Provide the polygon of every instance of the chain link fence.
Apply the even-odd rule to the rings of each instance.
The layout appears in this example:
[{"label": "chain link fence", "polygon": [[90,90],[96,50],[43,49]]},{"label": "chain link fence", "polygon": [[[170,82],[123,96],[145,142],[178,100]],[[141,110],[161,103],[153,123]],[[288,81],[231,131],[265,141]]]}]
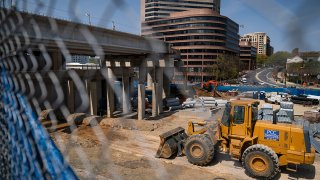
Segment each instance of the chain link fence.
[{"label": "chain link fence", "polygon": [[[52,18],[56,0],[51,0],[45,4],[41,0],[14,1],[16,6],[10,7],[3,2],[0,12],[0,126],[0,179],[77,179],[76,174],[67,161],[71,149],[75,149],[76,155],[80,157],[82,165],[87,173],[87,178],[95,178],[96,174],[90,161],[85,152],[78,146],[73,146],[76,139],[76,130],[77,126],[72,114],[76,112],[87,112],[90,107],[90,99],[93,94],[88,93],[88,84],[98,74],[105,74],[105,69],[101,68],[101,64],[94,66],[94,73],[82,75],[71,67],[68,71],[65,62],[58,64],[54,61],[59,61],[59,57],[51,53],[55,46],[61,54],[64,61],[72,57],[68,42],[64,41],[56,19]],[[105,55],[96,39],[85,24],[81,29],[82,35],[86,40],[86,44],[92,48],[91,55],[100,57]],[[94,133],[102,144],[101,160],[97,166],[104,163],[113,164],[109,157],[108,139],[102,135],[101,127],[95,127]],[[111,0],[106,3],[100,21],[105,21],[124,5],[123,0]],[[68,18],[73,22],[81,22],[82,20],[77,13],[75,8],[79,2],[75,0],[67,2]],[[61,118],[64,123],[68,124],[68,129],[71,133],[71,138],[67,143],[62,141],[60,135],[54,132],[58,130]],[[71,83],[74,87],[76,95],[77,106],[70,109],[69,101],[71,97],[68,91]],[[46,23],[50,24],[50,28],[45,32],[40,28],[42,24],[37,18],[46,18]],[[73,25],[66,20],[64,32],[72,31]],[[30,2],[34,8],[33,13],[24,12]],[[121,179],[116,171],[110,170],[112,178]],[[101,81],[109,83],[107,77],[102,77]],[[51,34],[54,41],[49,41],[47,34]],[[55,141],[59,147],[58,150]]]}]

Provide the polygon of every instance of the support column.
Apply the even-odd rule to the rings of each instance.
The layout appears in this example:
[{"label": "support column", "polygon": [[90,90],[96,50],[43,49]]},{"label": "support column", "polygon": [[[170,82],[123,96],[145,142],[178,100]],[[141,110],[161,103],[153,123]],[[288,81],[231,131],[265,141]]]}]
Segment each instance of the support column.
[{"label": "support column", "polygon": [[164,68],[164,73],[163,86],[165,95],[165,99],[167,97],[169,97],[170,93],[170,84],[174,75],[174,71],[173,68],[169,67],[165,67],[167,68]]},{"label": "support column", "polygon": [[147,71],[146,60],[142,60],[142,61],[139,67],[139,76],[138,93],[138,105],[137,109],[138,115],[138,120],[141,120],[145,118],[145,85],[144,85],[146,78]]},{"label": "support column", "polygon": [[75,99],[74,88],[74,84],[72,80],[68,80],[67,85],[67,104],[70,114],[74,113],[75,111]]},{"label": "support column", "polygon": [[64,62],[65,64],[64,59],[62,53],[59,51],[55,51],[57,52],[52,52],[52,70],[56,71],[58,70],[62,70],[63,68]]},{"label": "support column", "polygon": [[145,117],[145,85],[143,84],[139,84],[138,87],[138,109],[137,107],[138,115],[138,120],[143,120]]},{"label": "support column", "polygon": [[163,100],[165,97],[165,95],[163,85],[163,68],[157,68],[156,71],[156,78],[158,85],[157,91],[158,103],[158,116],[161,113],[163,113]]},{"label": "support column", "polygon": [[102,116],[103,115],[102,102],[103,104],[102,100],[103,102],[102,91],[102,83],[101,79],[97,79],[96,82],[96,89],[97,105],[97,114],[98,116]]},{"label": "support column", "polygon": [[122,76],[122,100],[123,114],[127,114],[131,112],[130,93],[130,90],[129,75],[128,75],[126,70],[128,69],[124,69]]},{"label": "support column", "polygon": [[89,95],[90,107],[90,115],[95,115],[99,114],[97,112],[98,99],[97,101],[97,83],[95,82],[90,82],[88,83],[89,89],[88,87],[89,91]]},{"label": "support column", "polygon": [[111,68],[107,68],[107,70],[108,76],[106,85],[107,93],[107,117],[111,118],[112,117],[115,110],[114,95],[114,82],[115,78],[113,72]]},{"label": "support column", "polygon": [[154,117],[158,115],[159,114],[158,111],[159,106],[158,102],[159,104],[158,99],[158,83],[152,83],[152,116]]},{"label": "support column", "polygon": [[154,72],[152,68],[152,70],[150,69],[148,69],[147,78],[147,87],[148,89],[152,89],[152,84],[154,81],[154,74],[153,76]]}]

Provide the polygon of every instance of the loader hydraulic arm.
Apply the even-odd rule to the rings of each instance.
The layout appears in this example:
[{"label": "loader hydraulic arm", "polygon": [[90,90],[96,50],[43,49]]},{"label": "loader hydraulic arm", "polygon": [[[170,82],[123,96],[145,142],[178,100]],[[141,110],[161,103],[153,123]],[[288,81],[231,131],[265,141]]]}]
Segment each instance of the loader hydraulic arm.
[{"label": "loader hydraulic arm", "polygon": [[207,131],[207,127],[205,127],[197,131],[195,131],[194,126],[195,125],[203,126],[207,125],[207,123],[203,121],[201,122],[195,122],[189,121],[188,124],[188,128],[187,133],[188,135],[203,134]]}]

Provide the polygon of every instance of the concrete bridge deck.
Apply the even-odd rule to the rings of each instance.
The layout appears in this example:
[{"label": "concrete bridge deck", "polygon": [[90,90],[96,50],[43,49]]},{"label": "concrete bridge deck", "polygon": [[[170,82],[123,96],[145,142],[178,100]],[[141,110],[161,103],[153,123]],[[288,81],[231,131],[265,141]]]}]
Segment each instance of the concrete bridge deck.
[{"label": "concrete bridge deck", "polygon": [[[64,98],[60,105],[52,108],[58,109],[66,106],[71,114],[77,110],[86,111],[93,115],[97,115],[99,101],[104,100],[106,114],[111,118],[115,110],[115,98],[121,94],[123,98],[121,104],[124,115],[131,112],[130,102],[130,93],[133,89],[132,85],[134,80],[139,81],[138,96],[138,119],[143,119],[145,116],[145,83],[148,79],[148,86],[153,89],[152,115],[157,117],[162,111],[162,99],[169,95],[168,87],[173,75],[174,59],[178,58],[177,54],[161,41],[148,39],[140,36],[63,20],[21,12],[4,10],[0,10],[0,23],[3,28],[0,29],[0,56],[2,60],[1,64],[9,70],[20,74],[12,74],[20,79],[18,85],[26,84],[28,89],[25,92],[27,96],[32,89],[35,97],[31,103],[34,108],[42,109],[45,105],[46,99],[52,106],[60,96]],[[65,70],[66,59],[70,59],[73,54],[96,56],[101,57],[100,66],[100,70]],[[121,92],[117,92],[114,86],[117,79],[121,81]],[[36,92],[40,93],[46,89],[45,100],[41,97],[36,96]],[[131,73],[134,69],[139,71],[137,77],[132,77]],[[44,81],[39,81],[40,76]]]}]

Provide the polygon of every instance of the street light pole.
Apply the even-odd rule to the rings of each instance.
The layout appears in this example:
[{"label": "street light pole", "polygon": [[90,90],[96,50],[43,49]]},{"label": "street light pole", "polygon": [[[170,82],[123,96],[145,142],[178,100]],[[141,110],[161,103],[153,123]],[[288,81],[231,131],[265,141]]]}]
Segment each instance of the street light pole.
[{"label": "street light pole", "polygon": [[84,14],[87,16],[88,16],[89,24],[91,27],[91,14],[88,12]]},{"label": "street light pole", "polygon": [[287,81],[286,83],[287,79],[287,70],[285,70],[284,79],[284,84],[286,88],[287,86]]},{"label": "street light pole", "polygon": [[112,21],[113,27],[113,28],[111,29],[116,30],[115,23],[116,22]]}]

